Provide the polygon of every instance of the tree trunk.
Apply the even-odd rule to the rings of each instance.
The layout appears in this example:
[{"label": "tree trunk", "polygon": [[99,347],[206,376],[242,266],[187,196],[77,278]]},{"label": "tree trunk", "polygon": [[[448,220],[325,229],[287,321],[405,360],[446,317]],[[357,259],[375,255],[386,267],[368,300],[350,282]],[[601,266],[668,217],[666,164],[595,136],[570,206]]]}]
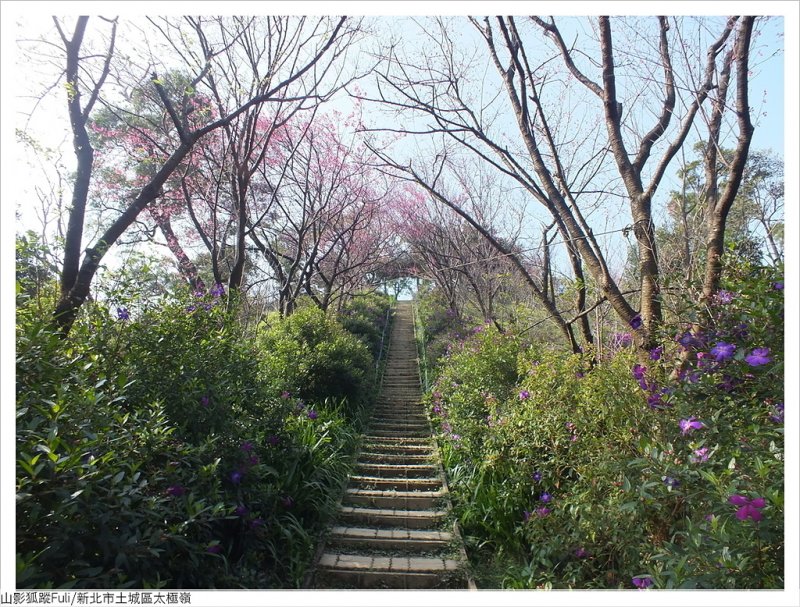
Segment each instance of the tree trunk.
[{"label": "tree trunk", "polygon": [[88,248],[73,285],[66,294],[62,295],[54,311],[53,317],[56,328],[62,336],[66,336],[72,328],[79,309],[89,296],[91,284],[103,258],[109,249],[135,220],[144,208],[157,198],[165,182],[189,152],[194,144],[194,139],[180,145],[146,186],[144,186],[133,202],[102,235],[93,246]]},{"label": "tree trunk", "polygon": [[198,269],[188,256],[180,244],[172,228],[170,218],[165,214],[158,212],[151,213],[165,239],[168,247],[178,261],[179,272],[186,280],[194,291],[205,291],[206,287],[202,279],[199,275]]},{"label": "tree trunk", "polygon": [[[755,17],[743,17],[739,26],[739,31],[734,52],[736,67],[736,99],[735,110],[739,132],[733,158],[729,165],[725,188],[717,200],[716,159],[715,153],[708,153],[706,163],[707,176],[713,170],[714,176],[706,186],[710,189],[707,205],[707,226],[708,230],[706,246],[707,257],[702,299],[709,302],[718,288],[722,270],[721,260],[724,249],[724,235],[727,216],[738,192],[741,183],[753,133],[753,127],[751,122],[748,95],[750,41]],[[715,104],[712,119],[715,125],[714,139],[709,142],[715,149],[718,141],[721,121],[717,121],[717,116],[724,111],[726,82],[723,90],[723,82],[721,77],[720,96]]]},{"label": "tree trunk", "polygon": [[73,138],[73,148],[77,162],[70,213],[65,237],[63,265],[60,280],[61,299],[67,298],[77,278],[79,269],[85,214],[94,158],[94,151],[90,143],[86,125],[87,118],[81,106],[81,93],[79,83],[79,75],[80,51],[88,20],[87,16],[80,16],[77,21],[74,36],[69,42],[64,36],[66,51],[66,78],[68,110]]}]

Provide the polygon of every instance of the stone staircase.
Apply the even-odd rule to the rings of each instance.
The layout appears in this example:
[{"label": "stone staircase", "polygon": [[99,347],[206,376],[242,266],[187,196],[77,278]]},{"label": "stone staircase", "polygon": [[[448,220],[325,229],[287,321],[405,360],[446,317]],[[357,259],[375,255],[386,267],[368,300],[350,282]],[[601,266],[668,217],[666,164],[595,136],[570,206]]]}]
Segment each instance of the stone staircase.
[{"label": "stone staircase", "polygon": [[382,388],[363,442],[356,470],[349,480],[337,517],[320,546],[306,586],[313,588],[384,588],[403,589],[426,588],[476,588],[466,568],[466,556],[457,525],[451,516],[446,482],[433,439],[428,418],[420,401],[421,393],[411,302],[398,302]]}]

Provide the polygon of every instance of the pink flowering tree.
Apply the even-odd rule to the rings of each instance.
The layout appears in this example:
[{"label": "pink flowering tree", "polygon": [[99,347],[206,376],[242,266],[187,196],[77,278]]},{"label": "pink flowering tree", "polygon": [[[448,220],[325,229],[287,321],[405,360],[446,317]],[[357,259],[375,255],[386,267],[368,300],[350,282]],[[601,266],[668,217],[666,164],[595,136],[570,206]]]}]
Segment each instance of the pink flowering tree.
[{"label": "pink flowering tree", "polygon": [[[87,246],[82,242],[89,188],[92,179],[94,154],[86,128],[97,100],[117,108],[123,116],[127,111],[111,95],[101,96],[108,75],[137,69],[130,58],[116,56],[114,46],[116,26],[114,21],[99,66],[83,56],[88,17],[79,17],[71,37],[67,35],[63,21],[54,20],[61,40],[65,65],[67,107],[75,139],[75,152],[78,163],[61,280],[61,297],[54,311],[54,321],[62,334],[68,334],[79,310],[89,294],[91,283],[106,253],[155,201],[161,197],[165,186],[206,136],[221,129],[233,130],[255,108],[263,104],[290,99],[317,99],[324,85],[330,84],[332,71],[358,32],[358,23],[342,18],[299,19],[287,17],[150,19],[155,34],[177,60],[183,63],[190,85],[177,94],[172,93],[149,64],[139,76],[158,97],[163,109],[164,124],[169,125],[170,135],[150,176],[126,196],[123,208],[113,215],[95,241]],[[214,99],[217,115],[194,120],[199,115],[189,100],[194,91]],[[235,90],[222,96],[223,83],[218,80],[219,73],[234,65],[241,66]],[[251,48],[250,41],[259,43],[251,64],[235,56]],[[123,90],[126,83],[117,82]]]},{"label": "pink flowering tree", "polygon": [[[154,175],[161,163],[167,161],[171,130],[157,91],[148,87],[141,87],[133,90],[130,96],[130,107],[125,115],[111,108],[104,108],[95,113],[89,126],[91,143],[98,153],[95,163],[95,178],[92,183],[91,199],[101,218],[123,204],[132,191],[142,188]],[[146,209],[129,231],[128,239],[155,241],[155,231],[160,232],[166,246],[176,259],[180,273],[193,290],[205,290],[205,285],[196,267],[182,243],[191,238],[184,229],[186,205],[183,193],[185,181],[192,175],[198,174],[195,148],[164,184],[159,196]],[[164,91],[171,97],[182,96],[189,123],[196,127],[201,123],[217,116],[208,98],[197,94],[185,74],[170,71],[160,79]],[[211,144],[215,137],[209,134],[205,145]]]},{"label": "pink flowering tree", "polygon": [[310,120],[297,120],[286,125],[270,154],[270,160],[259,166],[259,181],[269,185],[269,204],[263,206],[247,235],[266,261],[277,288],[279,309],[284,313],[292,313],[298,296],[306,294],[325,310],[335,302],[346,298],[369,282],[375,268],[386,262],[391,242],[383,219],[392,197],[392,183],[371,168],[369,151],[352,133],[352,119],[319,115]]}]

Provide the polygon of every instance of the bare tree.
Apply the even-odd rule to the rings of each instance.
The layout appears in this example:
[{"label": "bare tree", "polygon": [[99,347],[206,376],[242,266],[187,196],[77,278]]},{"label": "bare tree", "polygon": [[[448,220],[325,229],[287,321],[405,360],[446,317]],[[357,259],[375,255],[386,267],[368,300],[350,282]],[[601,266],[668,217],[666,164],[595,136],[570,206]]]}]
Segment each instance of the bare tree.
[{"label": "bare tree", "polygon": [[[347,27],[345,16],[337,19],[320,18],[317,25],[304,38],[308,43],[301,52],[290,51],[266,87],[253,89],[252,96],[224,107],[219,115],[197,124],[190,118],[189,89],[178,99],[170,98],[156,72],[151,75],[151,85],[158,94],[174,130],[173,144],[169,154],[145,185],[134,195],[128,205],[111,223],[96,241],[85,249],[85,255],[78,268],[74,252],[79,249],[84,222],[88,182],[92,178],[91,163],[85,126],[92,108],[99,97],[108,69],[104,68],[99,78],[93,80],[82,73],[81,51],[88,18],[83,17],[78,20],[74,36],[68,39],[57,21],[66,54],[67,98],[80,166],[67,234],[70,244],[62,278],[62,295],[54,312],[54,321],[63,335],[68,334],[79,310],[89,294],[91,283],[105,254],[137,219],[141,212],[160,196],[164,185],[180,166],[202,138],[219,129],[228,128],[253,108],[267,102],[312,94],[305,86],[307,77],[323,66],[326,58],[339,56],[342,46],[350,43],[353,30]],[[173,39],[172,22],[166,21],[161,24],[163,34],[174,50],[192,72],[190,86],[210,88],[215,72],[230,47],[210,44],[202,27],[193,29],[201,52],[197,52],[179,36]],[[239,31],[230,38],[236,40],[248,32],[253,23],[234,21],[231,27]],[[105,66],[114,58],[113,45],[109,45]],[[91,91],[87,104],[81,104],[83,90]],[[286,19],[287,26],[297,26],[297,20]]]},{"label": "bare tree", "polygon": [[[68,36],[58,19],[53,19],[64,48],[66,65],[64,74],[68,113],[73,136],[73,148],[77,161],[68,223],[64,241],[64,255],[60,280],[61,302],[71,300],[71,293],[78,280],[86,207],[94,160],[94,152],[89,139],[87,123],[108,75],[115,48],[117,19],[110,21],[111,27],[107,48],[98,74],[82,74],[81,71],[87,69],[87,62],[80,57],[89,18],[82,16],[77,19],[72,37]],[[84,87],[89,97],[84,101]]]},{"label": "bare tree", "polygon": [[[739,189],[743,176],[754,129],[751,121],[748,94],[750,44],[755,17],[743,17],[740,22],[735,45],[726,55],[720,72],[716,96],[713,103],[709,127],[709,133],[704,156],[705,178],[704,194],[707,237],[706,242],[707,255],[702,297],[704,301],[709,302],[718,288],[722,267],[726,221]],[[737,143],[730,160],[726,160],[727,169],[724,190],[719,192],[719,168],[718,155],[721,144],[720,138],[723,115],[725,111],[731,72],[734,65],[736,86],[734,108],[738,129]]]},{"label": "bare tree", "polygon": [[[394,47],[387,52],[387,66],[380,77],[377,101],[403,112],[412,110],[429,121],[422,127],[406,126],[392,129],[419,135],[441,134],[523,186],[549,214],[568,250],[577,282],[582,283],[584,265],[603,301],[608,301],[620,318],[634,328],[641,346],[649,347],[662,317],[658,254],[652,212],[653,199],[669,164],[685,142],[715,83],[715,76],[721,69],[716,58],[729,45],[738,18],[730,18],[707,49],[704,78],[695,87],[679,97],[672,52],[680,32],[674,32],[667,18],[658,17],[651,55],[638,58],[648,66],[644,74],[629,70],[624,73],[626,96],[621,95],[612,20],[605,16],[597,19],[598,46],[579,62],[577,51],[568,47],[555,20],[534,17],[526,24],[553,41],[564,68],[556,72],[552,56],[540,58],[530,37],[511,16],[470,20],[486,49],[505,94],[502,105],[498,96],[474,95],[469,68],[476,57],[456,48],[446,23],[439,21],[434,29],[425,30],[433,45],[424,60],[401,57]],[[640,284],[637,310],[614,278],[601,246],[586,218],[599,201],[622,194],[628,200],[632,232],[636,236]],[[560,94],[572,81],[584,89],[590,98],[583,102],[590,120],[595,109],[603,119],[595,122],[599,128],[570,124],[569,110],[557,104]],[[434,181],[409,164],[385,156],[391,162],[434,190]],[[738,57],[749,52],[749,37],[744,26],[736,37]],[[511,121],[516,125],[516,138],[507,137],[503,128]],[[639,126],[644,113],[655,117],[648,129]],[[586,310],[579,310],[577,319],[587,328]],[[747,74],[741,71],[742,86],[746,88]],[[483,92],[492,83],[479,80]],[[585,305],[585,293],[581,295],[580,309]],[[626,56],[638,51],[623,49]],[[615,180],[621,183],[622,191],[615,187]],[[543,292],[536,297],[544,304]],[[551,315],[560,324],[557,313]]]}]

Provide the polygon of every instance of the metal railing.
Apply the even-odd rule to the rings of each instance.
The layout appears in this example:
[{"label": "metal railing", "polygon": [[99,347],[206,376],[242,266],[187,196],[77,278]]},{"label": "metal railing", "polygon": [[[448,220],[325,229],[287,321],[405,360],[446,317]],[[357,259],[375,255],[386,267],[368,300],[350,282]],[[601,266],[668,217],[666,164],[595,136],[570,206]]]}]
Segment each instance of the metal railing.
[{"label": "metal railing", "polygon": [[389,329],[390,319],[394,306],[394,302],[387,310],[384,322],[381,338],[379,351],[375,365],[375,382],[378,383],[378,377],[383,360],[384,352],[384,346],[386,339],[387,332]]},{"label": "metal railing", "polygon": [[424,336],[424,330],[420,321],[418,307],[412,299],[412,304],[415,339],[417,350],[422,383],[423,392],[427,392],[429,388],[428,367]]}]

